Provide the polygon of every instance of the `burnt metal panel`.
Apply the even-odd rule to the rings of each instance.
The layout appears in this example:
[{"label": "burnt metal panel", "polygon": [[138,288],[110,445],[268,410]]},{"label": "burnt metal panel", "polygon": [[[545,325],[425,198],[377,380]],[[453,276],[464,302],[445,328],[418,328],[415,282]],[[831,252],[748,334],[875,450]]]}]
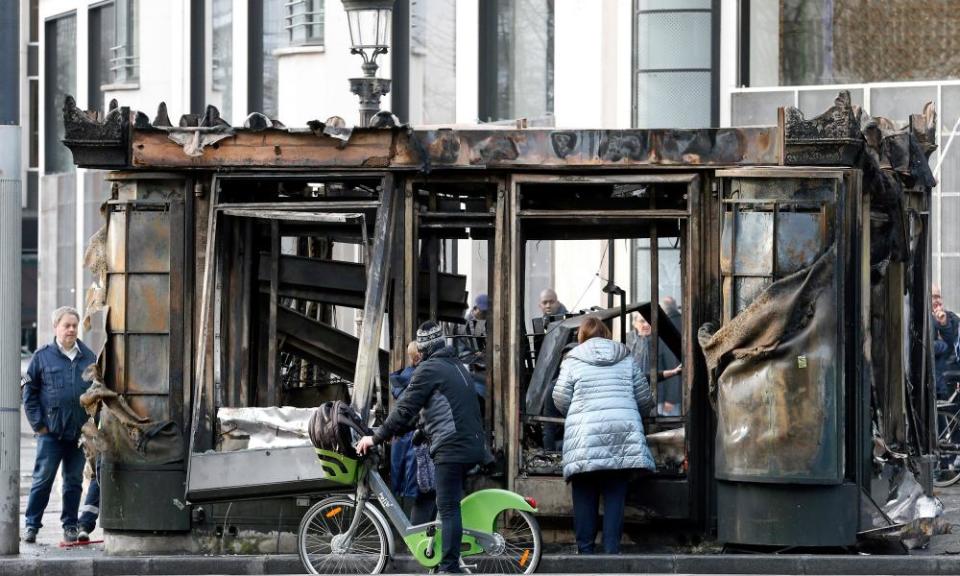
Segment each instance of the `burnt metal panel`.
[{"label": "burnt metal panel", "polygon": [[166,465],[140,466],[115,462],[105,459],[100,468],[101,504],[100,522],[103,529],[129,531],[187,531],[191,528],[189,507],[183,505],[185,473],[180,464]]},{"label": "burnt metal panel", "polygon": [[106,347],[106,381],[112,384],[116,391],[121,394],[126,392],[126,373],[127,375],[126,361],[125,335],[120,333],[112,333],[107,340]]},{"label": "burnt metal panel", "polygon": [[808,486],[753,483],[732,483],[721,481],[717,483],[718,541],[776,546],[847,546],[856,544],[856,534],[859,523],[859,490],[855,484],[845,483],[833,486]]},{"label": "burnt metal panel", "polygon": [[825,247],[821,231],[823,224],[823,218],[821,212],[778,212],[776,247],[777,264],[776,269],[779,274],[785,275],[812,265],[815,260],[823,251]]},{"label": "burnt metal panel", "polygon": [[128,272],[151,272],[164,273],[170,271],[170,215],[165,211],[145,211],[137,210],[129,212],[129,231],[127,235],[128,267]]},{"label": "burnt metal panel", "polygon": [[106,303],[109,307],[108,322],[108,330],[111,334],[118,332],[124,332],[126,328],[126,317],[127,303],[126,288],[127,276],[123,274],[108,274],[108,281]]},{"label": "burnt metal panel", "polygon": [[755,276],[767,276],[773,274],[773,243],[774,217],[772,212],[733,212],[725,215],[721,243],[721,269],[724,274]]},{"label": "burnt metal panel", "polygon": [[170,337],[166,335],[140,334],[132,333],[125,336],[126,352],[127,357],[125,391],[130,394],[166,394],[170,393],[169,378],[169,362],[157,360],[169,358],[170,348]]},{"label": "burnt metal panel", "polygon": [[109,214],[109,225],[107,233],[106,248],[106,255],[108,270],[110,272],[122,273],[126,271],[126,225],[127,215],[125,211],[111,211]]},{"label": "burnt metal panel", "polygon": [[125,397],[129,406],[140,416],[149,418],[154,422],[162,422],[170,419],[170,398],[166,395],[137,395],[128,393]]},{"label": "burnt metal panel", "polygon": [[191,455],[187,497],[192,503],[233,498],[256,497],[303,493],[332,488],[336,485],[325,479],[325,473],[312,445],[288,448],[258,449],[229,452],[215,452],[195,453]]},{"label": "burnt metal panel", "polygon": [[170,289],[169,282],[169,276],[165,274],[137,274],[127,276],[128,288],[127,293],[130,297],[127,313],[126,332],[162,333],[169,330]]}]

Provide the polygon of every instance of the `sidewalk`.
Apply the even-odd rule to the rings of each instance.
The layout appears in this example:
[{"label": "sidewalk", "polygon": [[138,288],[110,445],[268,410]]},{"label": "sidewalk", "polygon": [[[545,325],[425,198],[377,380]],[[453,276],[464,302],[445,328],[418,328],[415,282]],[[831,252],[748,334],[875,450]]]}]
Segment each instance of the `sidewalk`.
[{"label": "sidewalk", "polygon": [[[960,574],[960,558],[953,556],[895,556],[759,555],[648,555],[584,556],[550,555],[542,558],[537,574],[552,574],[642,573],[647,574],[748,574],[919,575]],[[37,576],[43,574],[90,576],[201,574],[235,575],[258,574],[303,574],[304,570],[297,557],[292,555],[267,556],[86,557],[35,559],[0,559],[0,576]],[[396,574],[421,574],[426,572],[409,557],[401,557],[388,564],[386,572]]]}]

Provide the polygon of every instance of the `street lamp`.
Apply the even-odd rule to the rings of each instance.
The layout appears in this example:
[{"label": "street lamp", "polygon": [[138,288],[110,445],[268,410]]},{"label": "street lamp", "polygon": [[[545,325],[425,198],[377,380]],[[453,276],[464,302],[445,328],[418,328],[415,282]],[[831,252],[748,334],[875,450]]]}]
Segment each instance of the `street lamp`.
[{"label": "street lamp", "polygon": [[390,32],[390,23],[394,0],[341,0],[347,15],[351,41],[351,53],[361,55],[363,59],[362,69],[364,74],[362,78],[349,78],[351,91],[360,98],[360,125],[364,127],[369,126],[371,119],[380,109],[380,100],[382,95],[389,93],[392,80],[376,77],[378,66],[376,62],[377,57],[388,52],[388,36]]}]

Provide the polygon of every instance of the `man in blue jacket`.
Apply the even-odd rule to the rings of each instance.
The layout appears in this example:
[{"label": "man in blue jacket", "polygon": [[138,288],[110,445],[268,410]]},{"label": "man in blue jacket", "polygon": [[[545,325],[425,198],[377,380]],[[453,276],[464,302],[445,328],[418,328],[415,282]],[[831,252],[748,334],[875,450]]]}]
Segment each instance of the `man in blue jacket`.
[{"label": "man in blue jacket", "polygon": [[78,513],[82,491],[82,476],[85,459],[79,444],[81,427],[88,418],[78,398],[91,385],[80,376],[86,368],[96,361],[94,353],[78,339],[79,313],[72,307],[60,307],[52,313],[56,340],[39,348],[32,359],[23,382],[23,401],[26,418],[37,436],[37,451],[32,483],[26,511],[26,526],[24,541],[30,543],[35,541],[57,472],[61,465],[63,482],[61,523],[64,531],[64,543],[75,543],[78,538]]}]

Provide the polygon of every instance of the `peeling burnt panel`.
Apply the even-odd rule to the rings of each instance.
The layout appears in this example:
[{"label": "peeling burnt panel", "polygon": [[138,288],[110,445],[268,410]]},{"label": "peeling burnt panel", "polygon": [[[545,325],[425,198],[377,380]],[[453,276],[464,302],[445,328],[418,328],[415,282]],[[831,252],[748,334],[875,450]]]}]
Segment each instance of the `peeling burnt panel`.
[{"label": "peeling burnt panel", "polygon": [[93,168],[118,168],[127,166],[129,162],[129,154],[130,108],[118,106],[116,100],[111,101],[109,112],[103,117],[95,111],[82,111],[76,105],[75,99],[68,94],[64,100],[63,119],[65,127],[65,137],[63,143],[73,152],[75,165]]},{"label": "peeling burnt panel", "polygon": [[[855,165],[863,145],[864,138],[860,129],[859,110],[851,105],[850,95],[848,91],[841,91],[835,101],[835,105],[822,114],[810,120],[806,120],[803,113],[795,107],[787,107],[784,113],[785,161],[786,165]],[[823,146],[830,143],[834,146]]]}]

